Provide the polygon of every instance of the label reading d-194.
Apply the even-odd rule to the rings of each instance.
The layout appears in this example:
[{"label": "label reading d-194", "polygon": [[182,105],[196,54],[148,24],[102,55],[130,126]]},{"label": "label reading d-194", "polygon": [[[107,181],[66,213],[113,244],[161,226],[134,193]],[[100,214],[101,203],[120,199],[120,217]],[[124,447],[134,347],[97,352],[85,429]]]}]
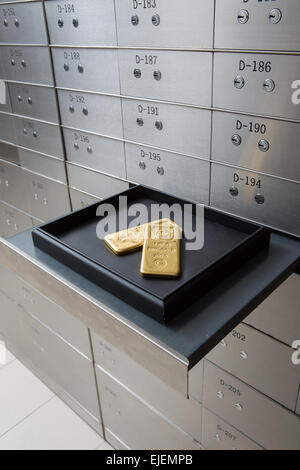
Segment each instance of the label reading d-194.
[{"label": "label reading d-194", "polygon": [[246,186],[255,188],[256,187],[260,189],[262,188],[262,183],[261,179],[259,179],[253,176],[250,176],[246,175],[245,177],[241,176],[237,173],[234,173],[234,178],[233,176],[234,183],[241,183],[245,185]]}]

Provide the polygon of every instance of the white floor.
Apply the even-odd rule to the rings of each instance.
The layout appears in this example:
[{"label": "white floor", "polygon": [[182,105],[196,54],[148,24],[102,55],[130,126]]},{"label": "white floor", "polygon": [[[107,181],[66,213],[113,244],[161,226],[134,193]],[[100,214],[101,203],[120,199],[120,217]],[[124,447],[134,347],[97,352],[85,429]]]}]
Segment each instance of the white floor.
[{"label": "white floor", "polygon": [[111,450],[112,448],[66,405],[11,354],[3,349],[3,338],[0,337],[0,450]]}]

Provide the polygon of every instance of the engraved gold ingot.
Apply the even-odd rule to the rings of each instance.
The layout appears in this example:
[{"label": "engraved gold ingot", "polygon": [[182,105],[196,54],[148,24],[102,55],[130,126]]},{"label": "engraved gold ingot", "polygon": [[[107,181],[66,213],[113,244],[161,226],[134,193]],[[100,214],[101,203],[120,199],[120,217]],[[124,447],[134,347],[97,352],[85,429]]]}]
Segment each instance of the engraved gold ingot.
[{"label": "engraved gold ingot", "polygon": [[174,223],[170,224],[170,221],[163,220],[149,224],[146,230],[142,258],[140,273],[145,277],[163,277],[170,278],[179,277],[181,273],[180,258],[180,250],[181,228]]},{"label": "engraved gold ingot", "polygon": [[120,232],[108,235],[104,238],[105,242],[109,247],[115,254],[120,255],[136,251],[143,246],[145,236],[145,232],[148,224],[143,224],[145,225],[138,226],[131,229],[127,229]]}]

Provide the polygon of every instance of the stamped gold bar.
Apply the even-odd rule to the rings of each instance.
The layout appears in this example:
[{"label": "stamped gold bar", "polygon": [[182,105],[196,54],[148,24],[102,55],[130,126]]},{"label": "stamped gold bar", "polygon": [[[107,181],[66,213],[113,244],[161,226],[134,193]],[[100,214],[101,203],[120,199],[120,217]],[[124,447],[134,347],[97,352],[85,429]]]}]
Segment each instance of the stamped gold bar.
[{"label": "stamped gold bar", "polygon": [[141,269],[140,271],[143,277],[155,277],[176,278],[180,276],[181,272],[181,244],[180,240],[182,231],[180,227],[168,220],[165,219],[148,225],[146,230],[142,256]]},{"label": "stamped gold bar", "polygon": [[117,233],[111,234],[106,236],[104,240],[107,245],[115,254],[119,255],[123,255],[137,250],[142,247],[144,243],[145,233],[148,224],[144,224],[133,228],[124,230]]},{"label": "stamped gold bar", "polygon": [[[145,233],[149,223],[138,226],[115,233],[106,236],[104,240],[107,246],[117,255],[124,255],[136,251],[144,245]],[[161,222],[165,224],[167,223],[172,225],[176,225],[169,219],[162,219]],[[156,221],[151,223],[154,224],[160,221]]]}]

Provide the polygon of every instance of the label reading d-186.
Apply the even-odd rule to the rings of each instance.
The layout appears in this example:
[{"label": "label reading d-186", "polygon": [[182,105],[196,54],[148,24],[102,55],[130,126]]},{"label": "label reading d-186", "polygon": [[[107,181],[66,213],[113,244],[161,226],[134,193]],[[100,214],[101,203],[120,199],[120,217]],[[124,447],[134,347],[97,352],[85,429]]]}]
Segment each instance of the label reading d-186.
[{"label": "label reading d-186", "polygon": [[247,176],[241,176],[237,173],[234,173],[233,179],[234,181],[234,183],[241,183],[248,187],[256,188],[254,187],[256,187],[260,189],[262,188],[262,180],[253,176],[245,175]]},{"label": "label reading d-186", "polygon": [[272,70],[272,62],[270,61],[256,60],[250,61],[248,64],[245,60],[240,60],[239,63],[239,71],[243,71],[248,70],[257,73],[270,73]]}]

